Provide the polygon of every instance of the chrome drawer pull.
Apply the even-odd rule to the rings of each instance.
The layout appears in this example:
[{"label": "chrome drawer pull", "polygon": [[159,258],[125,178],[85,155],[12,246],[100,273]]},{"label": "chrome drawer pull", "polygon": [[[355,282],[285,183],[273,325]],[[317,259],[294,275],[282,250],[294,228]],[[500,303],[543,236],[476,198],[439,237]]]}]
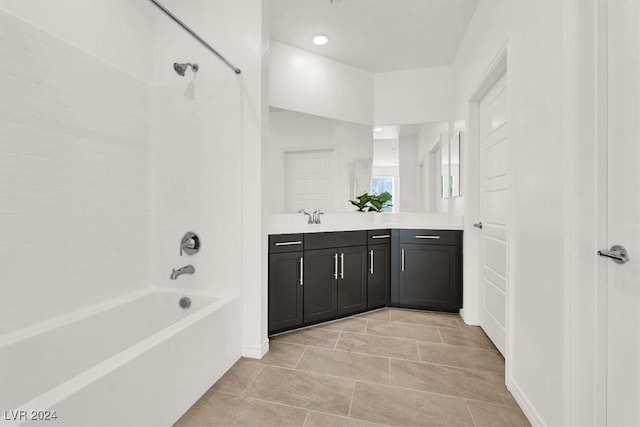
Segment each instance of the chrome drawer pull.
[{"label": "chrome drawer pull", "polygon": [[299,285],[302,286],[303,286],[303,278],[304,270],[303,257],[301,257],[299,258],[300,272]]},{"label": "chrome drawer pull", "polygon": [[336,252],[334,255],[334,279],[337,280],[338,276],[338,255]]},{"label": "chrome drawer pull", "polygon": [[302,241],[290,241],[286,242],[279,242],[275,243],[275,246],[284,246],[297,245],[302,244]]},{"label": "chrome drawer pull", "polygon": [[440,236],[432,235],[416,235],[415,238],[418,239],[438,239],[442,238]]},{"label": "chrome drawer pull", "polygon": [[370,255],[370,267],[369,271],[372,276],[374,273],[374,251],[372,250],[371,249],[369,253]]},{"label": "chrome drawer pull", "polygon": [[405,272],[405,249],[403,248],[401,252],[401,271]]},{"label": "chrome drawer pull", "polygon": [[390,238],[390,235],[388,234],[384,235],[379,235],[371,236],[372,239],[379,239]]},{"label": "chrome drawer pull", "polygon": [[343,279],[344,279],[344,253],[341,253],[340,256],[341,267],[340,278]]}]

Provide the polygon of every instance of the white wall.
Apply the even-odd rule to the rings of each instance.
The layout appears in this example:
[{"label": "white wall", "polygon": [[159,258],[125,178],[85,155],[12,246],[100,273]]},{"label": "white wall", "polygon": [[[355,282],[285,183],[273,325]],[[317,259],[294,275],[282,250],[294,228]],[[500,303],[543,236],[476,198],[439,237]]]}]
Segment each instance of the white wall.
[{"label": "white wall", "polygon": [[[563,43],[563,2],[542,1],[482,2],[478,6],[459,48],[454,64],[455,86],[454,131],[465,130],[468,118],[468,104],[489,66],[503,46],[508,42],[508,79],[510,122],[510,236],[513,243],[509,252],[510,288],[508,374],[508,385],[534,423],[550,425],[562,425],[563,389],[562,353],[563,303],[562,212],[563,166],[562,155],[563,137]],[[468,231],[465,240],[465,315],[472,319],[477,315],[477,290],[474,249]],[[480,219],[469,215],[470,207],[465,216],[465,230],[472,230],[471,224]],[[470,180],[466,179],[467,207],[477,200],[468,193]],[[471,140],[467,152],[475,151]],[[467,155],[467,165],[471,156]]]},{"label": "white wall", "polygon": [[374,75],[358,68],[275,41],[271,41],[269,61],[269,105],[280,108],[319,116],[368,125],[373,125]]},{"label": "white wall", "polygon": [[374,124],[379,125],[409,124],[440,121],[449,121],[451,116],[453,85],[453,76],[451,66],[444,66],[380,73],[375,74],[374,95]]},{"label": "white wall", "polygon": [[[353,197],[350,193],[350,163],[359,160],[367,160],[370,165],[373,155],[373,142],[371,126],[362,125],[289,111],[278,110],[269,112],[269,125],[270,133],[268,147],[268,159],[266,168],[268,175],[268,185],[267,189],[271,213],[285,213],[285,179],[284,150],[303,149],[334,148],[336,155],[338,173],[330,191],[334,194],[334,202],[332,206],[317,206],[326,212],[348,212],[353,211],[353,206],[347,201]],[[359,182],[357,194],[370,190],[370,175],[367,181]]]},{"label": "white wall", "polygon": [[[81,32],[71,32],[80,16],[76,14],[70,20],[70,4],[62,3],[56,15],[60,22],[69,24],[64,34],[67,41],[4,12],[1,16],[1,92],[2,96],[1,151],[2,192],[1,317],[2,333],[8,333],[144,287],[147,282],[149,227],[149,200],[148,89],[147,84],[75,47],[87,41]],[[15,9],[24,19],[35,22],[47,16],[39,7],[47,8],[51,3],[21,2]],[[115,64],[139,52],[144,39],[135,39],[120,47],[119,58],[109,57]],[[96,53],[115,52],[108,48],[114,30],[104,30],[103,40],[92,39]],[[110,12],[126,16],[133,10],[122,2],[113,2]],[[138,24],[143,35],[150,31],[142,19]],[[2,8],[17,6],[12,2],[2,2]],[[89,14],[83,29],[95,15]],[[51,29],[60,30],[62,25],[51,25]]]}]

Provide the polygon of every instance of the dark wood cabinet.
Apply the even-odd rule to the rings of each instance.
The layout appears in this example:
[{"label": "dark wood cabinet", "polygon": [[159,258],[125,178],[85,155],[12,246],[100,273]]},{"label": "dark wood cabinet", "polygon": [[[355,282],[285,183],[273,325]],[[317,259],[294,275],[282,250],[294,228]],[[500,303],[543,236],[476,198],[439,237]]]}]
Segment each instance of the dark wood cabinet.
[{"label": "dark wood cabinet", "polygon": [[392,303],[402,306],[445,311],[456,311],[461,308],[462,298],[462,233],[454,231],[432,230],[400,230],[399,237],[396,247],[397,256],[398,282],[392,293]]},{"label": "dark wood cabinet", "polygon": [[310,323],[325,320],[365,310],[366,306],[366,231],[348,231],[343,232],[312,233],[306,235],[304,245],[307,265],[305,273],[305,288],[304,323]]},{"label": "dark wood cabinet", "polygon": [[446,311],[457,311],[462,306],[462,232],[445,230],[374,230],[319,233],[276,235],[269,236],[269,333],[272,334],[388,305]]},{"label": "dark wood cabinet", "polygon": [[389,244],[368,245],[368,283],[367,308],[371,309],[385,306],[388,301],[388,296],[390,288],[390,264],[391,252]]},{"label": "dark wood cabinet", "polygon": [[305,251],[304,286],[304,323],[311,323],[331,318],[336,316],[338,311],[337,292],[337,270],[338,268],[337,253],[335,249],[320,249]]},{"label": "dark wood cabinet", "polygon": [[294,252],[271,254],[269,262],[269,316],[269,331],[281,330],[294,327],[303,322],[303,290],[302,273],[304,259],[302,250]]},{"label": "dark wood cabinet", "polygon": [[388,229],[383,229],[379,230],[371,230],[367,232],[368,254],[368,264],[367,279],[368,283],[367,308],[370,309],[386,306],[389,302],[389,298],[391,277],[391,251],[392,231]]},{"label": "dark wood cabinet", "polygon": [[367,280],[366,271],[367,267],[366,252],[366,246],[337,248],[338,262],[338,278],[337,282],[338,300],[338,315],[345,315],[365,310],[367,307]]}]

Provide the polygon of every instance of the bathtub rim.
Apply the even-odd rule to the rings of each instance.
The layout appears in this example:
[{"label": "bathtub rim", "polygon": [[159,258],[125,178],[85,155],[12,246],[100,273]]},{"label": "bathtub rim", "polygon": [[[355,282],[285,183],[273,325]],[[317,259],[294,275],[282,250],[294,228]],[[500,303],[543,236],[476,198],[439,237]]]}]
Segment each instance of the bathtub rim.
[{"label": "bathtub rim", "polygon": [[94,304],[80,309],[64,315],[55,317],[33,325],[28,326],[0,336],[0,349],[10,346],[44,333],[76,322],[119,306],[137,300],[154,293],[174,294],[177,296],[198,296],[210,298],[233,298],[236,294],[219,292],[213,293],[200,290],[189,290],[182,288],[177,289],[158,286],[148,286],[148,287]]}]

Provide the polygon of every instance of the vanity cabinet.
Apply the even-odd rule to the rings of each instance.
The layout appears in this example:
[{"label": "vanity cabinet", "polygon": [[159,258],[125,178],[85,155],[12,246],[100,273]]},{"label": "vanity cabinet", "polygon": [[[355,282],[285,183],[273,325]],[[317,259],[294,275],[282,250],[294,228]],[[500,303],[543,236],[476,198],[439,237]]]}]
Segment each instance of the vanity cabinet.
[{"label": "vanity cabinet", "polygon": [[367,306],[366,281],[366,240],[367,236],[366,231],[350,231],[306,234],[305,243],[305,259],[307,263],[304,279],[305,286],[304,319],[305,323],[320,321],[365,310]]},{"label": "vanity cabinet", "polygon": [[371,309],[383,307],[388,303],[389,299],[391,276],[391,230],[374,230],[368,231],[367,242],[368,263],[367,278],[367,308]]},{"label": "vanity cabinet", "polygon": [[462,305],[462,232],[445,230],[417,230],[397,230],[397,237],[394,250],[394,257],[396,261],[397,280],[393,287],[391,300],[392,304],[400,306],[445,311],[458,311]]},{"label": "vanity cabinet", "polygon": [[269,236],[269,334],[276,333],[389,305],[393,306],[444,311],[458,311],[462,304],[462,232],[443,230],[393,230],[354,231],[273,235]]},{"label": "vanity cabinet", "polygon": [[269,235],[269,330],[270,334],[367,310],[367,231],[339,232],[280,235]]},{"label": "vanity cabinet", "polygon": [[268,299],[269,311],[268,315],[269,325],[269,330],[282,330],[300,325],[303,321],[303,274],[304,270],[303,235],[299,234],[269,236],[269,292]]}]

